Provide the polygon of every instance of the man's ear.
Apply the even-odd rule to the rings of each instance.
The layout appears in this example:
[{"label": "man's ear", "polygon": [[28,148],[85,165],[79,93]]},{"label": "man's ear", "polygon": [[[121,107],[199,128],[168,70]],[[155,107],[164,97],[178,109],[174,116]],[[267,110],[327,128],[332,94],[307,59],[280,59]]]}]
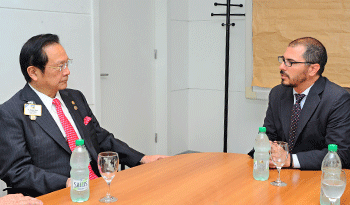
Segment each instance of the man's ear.
[{"label": "man's ear", "polygon": [[39,73],[36,73],[40,70],[34,66],[30,66],[27,68],[27,72],[29,76],[30,76],[33,81],[37,81],[38,77],[37,74]]},{"label": "man's ear", "polygon": [[309,68],[310,70],[310,74],[309,72],[310,76],[315,76],[319,74],[317,74],[320,68],[320,65],[318,64],[311,64]]}]

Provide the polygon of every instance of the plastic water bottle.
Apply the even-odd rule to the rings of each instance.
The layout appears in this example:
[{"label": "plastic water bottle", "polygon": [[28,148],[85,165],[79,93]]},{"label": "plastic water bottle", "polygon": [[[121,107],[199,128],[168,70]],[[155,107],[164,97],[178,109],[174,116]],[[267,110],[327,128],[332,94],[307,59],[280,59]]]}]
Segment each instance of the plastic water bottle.
[{"label": "plastic water bottle", "polygon": [[[337,173],[340,175],[342,168],[341,160],[337,153],[337,145],[333,144],[329,144],[328,147],[328,151],[327,155],[323,159],[321,168],[322,172],[325,171],[330,172]],[[328,198],[324,195],[322,188],[321,187],[320,196],[320,204],[323,205],[331,205],[331,203]],[[340,199],[338,199],[335,204],[338,205],[340,204]]]},{"label": "plastic water bottle", "polygon": [[266,181],[269,177],[269,152],[271,148],[268,137],[267,138],[266,131],[266,127],[259,127],[259,132],[255,140],[254,151],[255,149],[254,155],[254,159],[253,176],[255,180]]},{"label": "plastic water bottle", "polygon": [[89,163],[89,155],[84,145],[84,140],[82,139],[78,139],[80,140],[76,140],[76,147],[73,152],[71,156],[70,162],[71,170],[70,174],[71,178],[71,189],[70,193],[71,199],[74,202],[83,202],[88,200],[89,198],[90,193],[89,184],[89,171],[88,167]]}]

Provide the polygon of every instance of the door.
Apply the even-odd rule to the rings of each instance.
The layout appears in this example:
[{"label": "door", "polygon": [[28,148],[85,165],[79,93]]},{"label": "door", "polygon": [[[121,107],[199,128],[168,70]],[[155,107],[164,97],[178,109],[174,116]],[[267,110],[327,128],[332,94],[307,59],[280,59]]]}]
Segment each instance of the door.
[{"label": "door", "polygon": [[101,76],[101,126],[114,134],[119,139],[125,142],[133,148],[146,154],[155,154],[155,87],[154,30],[154,0],[141,1],[137,0],[104,0],[99,2],[100,44],[101,73],[109,76]]}]

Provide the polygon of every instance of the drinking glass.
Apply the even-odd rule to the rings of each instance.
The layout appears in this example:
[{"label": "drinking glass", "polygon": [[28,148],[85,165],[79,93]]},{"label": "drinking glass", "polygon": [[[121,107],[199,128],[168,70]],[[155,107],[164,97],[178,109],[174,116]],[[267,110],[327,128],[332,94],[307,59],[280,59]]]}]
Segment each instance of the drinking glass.
[{"label": "drinking glass", "polygon": [[341,169],[340,173],[323,171],[322,173],[321,182],[321,187],[325,196],[329,198],[330,202],[334,205],[337,199],[339,199],[342,195],[345,189],[346,183],[346,175],[343,169],[342,171]]},{"label": "drinking glass", "polygon": [[105,203],[109,203],[117,201],[118,199],[110,195],[110,186],[111,182],[115,176],[115,175],[118,170],[119,164],[119,158],[117,153],[116,152],[106,151],[108,152],[103,152],[99,153],[98,158],[98,168],[101,175],[107,183],[109,188],[107,193],[105,197],[102,198],[98,201]]},{"label": "drinking glass", "polygon": [[276,141],[271,143],[271,160],[274,164],[276,167],[278,171],[278,178],[273,182],[271,182],[272,185],[277,186],[284,186],[288,185],[286,183],[281,181],[280,178],[280,171],[285,162],[288,157],[289,150],[287,142],[280,141]]}]

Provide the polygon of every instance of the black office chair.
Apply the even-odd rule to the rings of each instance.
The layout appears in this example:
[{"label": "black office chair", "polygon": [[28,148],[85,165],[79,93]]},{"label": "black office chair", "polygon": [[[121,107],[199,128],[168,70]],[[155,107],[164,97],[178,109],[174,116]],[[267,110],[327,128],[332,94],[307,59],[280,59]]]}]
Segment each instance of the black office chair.
[{"label": "black office chair", "polygon": [[124,170],[125,170],[125,164],[121,164],[121,171]]}]

